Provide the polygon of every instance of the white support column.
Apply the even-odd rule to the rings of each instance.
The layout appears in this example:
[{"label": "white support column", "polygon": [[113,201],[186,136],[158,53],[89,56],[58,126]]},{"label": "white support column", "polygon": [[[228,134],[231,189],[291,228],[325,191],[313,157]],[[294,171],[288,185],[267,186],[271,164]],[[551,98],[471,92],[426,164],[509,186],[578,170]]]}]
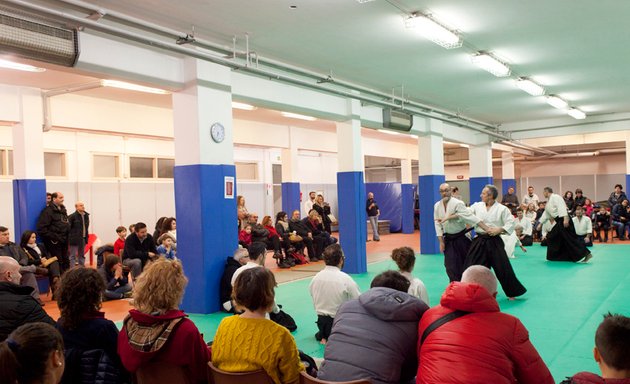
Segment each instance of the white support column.
[{"label": "white support column", "polygon": [[502,194],[507,194],[509,187],[514,188],[516,196],[520,195],[516,190],[516,184],[514,168],[514,161],[512,152],[502,152],[501,158],[502,160]]},{"label": "white support column", "polygon": [[469,149],[470,175],[469,179],[470,189],[470,202],[471,204],[480,200],[480,195],[481,191],[485,185],[493,183],[492,170],[492,150],[491,143],[476,145],[471,145]]},{"label": "white support column", "polygon": [[282,149],[282,208],[291,218],[291,213],[295,210],[300,211],[300,187],[297,163],[298,163],[298,149],[292,140],[293,128],[289,126],[289,148]]}]

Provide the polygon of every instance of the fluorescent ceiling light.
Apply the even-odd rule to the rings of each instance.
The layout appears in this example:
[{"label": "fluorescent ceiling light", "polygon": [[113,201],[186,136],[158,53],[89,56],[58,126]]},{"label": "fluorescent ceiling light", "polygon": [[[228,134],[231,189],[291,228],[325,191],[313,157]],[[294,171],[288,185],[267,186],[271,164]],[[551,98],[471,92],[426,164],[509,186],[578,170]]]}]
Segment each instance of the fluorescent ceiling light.
[{"label": "fluorescent ceiling light", "polygon": [[281,115],[285,117],[299,119],[309,121],[313,121],[317,120],[315,117],[298,114],[294,113],[286,112],[281,112]]},{"label": "fluorescent ceiling light", "polygon": [[457,48],[462,46],[462,40],[460,36],[426,15],[413,15],[405,19],[405,26],[408,28],[412,28],[418,30],[421,35],[439,45],[447,49]]},{"label": "fluorescent ceiling light", "polygon": [[101,85],[105,87],[111,87],[142,92],[148,93],[159,94],[169,94],[169,92],[161,89],[148,87],[116,80],[108,80],[104,79],[106,80],[101,80]]},{"label": "fluorescent ceiling light", "polygon": [[238,102],[232,102],[232,108],[237,109],[252,111],[257,109],[258,108],[252,105]]},{"label": "fluorescent ceiling light", "polygon": [[556,108],[561,109],[567,108],[568,104],[566,101],[555,95],[548,95],[546,99],[547,103],[552,106]]},{"label": "fluorescent ceiling light", "polygon": [[371,2],[375,0],[357,0],[357,2],[361,4]]},{"label": "fluorescent ceiling light", "polygon": [[567,114],[574,118],[579,120],[584,119],[585,119],[586,115],[585,113],[580,110],[576,108],[572,108],[567,111]]},{"label": "fluorescent ceiling light", "polygon": [[9,61],[0,59],[0,68],[2,68],[18,70],[30,72],[43,72],[47,70],[44,68],[37,67],[30,65],[22,64]]},{"label": "fluorescent ceiling light", "polygon": [[388,130],[378,129],[378,133],[379,132],[391,135],[400,135],[400,133],[398,132]]},{"label": "fluorescent ceiling light", "polygon": [[517,87],[533,96],[540,96],[545,94],[545,90],[542,86],[527,78],[520,77],[516,81]]},{"label": "fluorescent ceiling light", "polygon": [[472,62],[481,68],[489,72],[498,77],[505,77],[510,75],[511,71],[510,67],[506,64],[487,53],[483,52],[479,52],[472,56]]}]

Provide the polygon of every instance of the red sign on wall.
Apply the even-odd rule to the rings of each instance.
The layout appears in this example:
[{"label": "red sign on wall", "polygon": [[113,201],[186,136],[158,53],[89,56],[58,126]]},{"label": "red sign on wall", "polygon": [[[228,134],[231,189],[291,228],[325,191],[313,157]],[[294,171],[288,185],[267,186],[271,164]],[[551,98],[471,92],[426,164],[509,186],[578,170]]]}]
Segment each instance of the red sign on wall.
[{"label": "red sign on wall", "polygon": [[463,180],[464,179],[464,175],[458,175],[455,177],[459,180]]}]

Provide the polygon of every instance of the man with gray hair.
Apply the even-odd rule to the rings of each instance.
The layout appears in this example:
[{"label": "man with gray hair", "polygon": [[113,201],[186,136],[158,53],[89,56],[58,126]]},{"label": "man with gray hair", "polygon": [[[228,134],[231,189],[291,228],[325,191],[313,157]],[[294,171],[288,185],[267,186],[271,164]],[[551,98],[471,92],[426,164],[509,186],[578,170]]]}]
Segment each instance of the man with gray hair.
[{"label": "man with gray hair", "polygon": [[220,284],[220,298],[222,305],[222,310],[232,313],[235,311],[231,300],[232,286],[231,282],[234,272],[249,261],[249,251],[245,248],[237,248],[234,252],[232,256],[227,257],[224,270]]},{"label": "man with gray hair", "polygon": [[554,380],[546,365],[530,341],[526,328],[516,317],[502,313],[496,300],[497,282],[493,272],[484,266],[474,265],[464,271],[461,282],[452,282],[446,289],[439,305],[425,312],[419,324],[419,343],[418,351],[419,361],[416,382],[424,384],[435,383],[445,384],[454,383],[494,383],[553,384]]},{"label": "man with gray hair", "polygon": [[0,256],[0,342],[5,340],[9,334],[23,324],[33,322],[44,322],[55,326],[54,320],[49,317],[32,295],[33,287],[19,285],[21,277],[20,270],[20,266],[16,260],[8,256]]},{"label": "man with gray hair", "polygon": [[68,219],[70,227],[68,236],[69,252],[69,257],[70,269],[76,265],[83,267],[85,264],[85,246],[88,240],[89,224],[89,213],[85,211],[85,206],[83,202],[79,201],[75,203],[75,212],[69,215]]},{"label": "man with gray hair", "polygon": [[481,265],[494,270],[506,296],[511,300],[524,294],[527,290],[520,282],[516,276],[506,253],[504,243],[501,238],[502,234],[512,235],[514,228],[514,219],[508,208],[496,201],[498,190],[494,185],[488,184],[483,189],[480,197],[483,201],[473,204],[470,208],[472,213],[490,228],[486,230],[479,225],[475,226],[476,236],[473,240],[464,266]]},{"label": "man with gray hair", "polygon": [[20,278],[16,283],[33,288],[32,289],[31,294],[33,297],[39,304],[44,305],[41,301],[39,295],[39,291],[37,281],[35,274],[39,272],[47,274],[49,271],[39,271],[37,266],[28,264],[29,258],[26,252],[16,244],[10,241],[10,232],[8,228],[0,225],[0,256],[7,256],[13,258],[19,266]]}]

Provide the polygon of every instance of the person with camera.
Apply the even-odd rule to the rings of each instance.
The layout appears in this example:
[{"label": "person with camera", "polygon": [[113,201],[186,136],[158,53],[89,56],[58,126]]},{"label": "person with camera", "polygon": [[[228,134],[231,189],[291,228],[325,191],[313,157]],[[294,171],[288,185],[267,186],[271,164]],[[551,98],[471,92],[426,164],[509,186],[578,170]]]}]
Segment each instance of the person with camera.
[{"label": "person with camera", "polygon": [[103,293],[104,298],[111,300],[116,300],[131,297],[132,292],[132,288],[129,284],[128,279],[128,275],[130,271],[129,267],[122,265],[118,256],[114,254],[110,254],[106,256],[105,261],[98,270],[98,272],[105,284],[105,289]]}]

